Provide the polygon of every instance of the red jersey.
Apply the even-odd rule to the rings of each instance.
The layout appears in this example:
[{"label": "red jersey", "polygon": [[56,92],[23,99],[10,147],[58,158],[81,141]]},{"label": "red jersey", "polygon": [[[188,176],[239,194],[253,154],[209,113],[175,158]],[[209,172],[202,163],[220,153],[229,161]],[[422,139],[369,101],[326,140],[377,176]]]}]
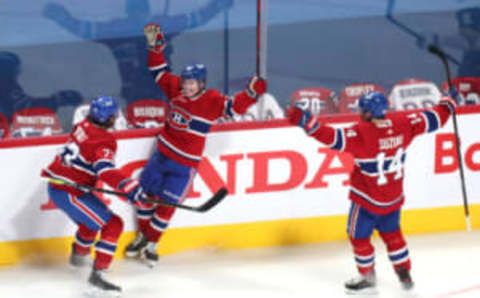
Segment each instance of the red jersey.
[{"label": "red jersey", "polygon": [[10,134],[13,137],[41,136],[59,134],[63,132],[60,122],[56,113],[52,110],[48,108],[28,108],[15,112],[12,116]]},{"label": "red jersey", "polygon": [[168,70],[168,66],[164,58],[163,53],[159,52],[149,51],[149,69],[155,77],[155,80],[165,93],[170,103],[170,108],[165,125],[161,130],[158,136],[158,148],[160,152],[169,158],[187,166],[193,167],[197,167],[202,157],[205,145],[206,137],[214,121],[222,117],[232,118],[238,114],[244,114],[250,106],[256,102],[256,99],[249,97],[246,91],[242,91],[233,97],[225,96],[218,91],[213,89],[206,90],[194,98],[189,98],[182,95],[181,90],[181,77],[171,74]]},{"label": "red jersey", "polygon": [[433,108],[410,113],[387,114],[384,121],[376,124],[372,122],[362,121],[348,128],[335,128],[319,125],[310,131],[310,135],[326,145],[332,149],[351,153],[354,158],[354,168],[350,178],[350,189],[349,198],[374,214],[387,214],[400,208],[404,201],[403,180],[404,173],[403,168],[406,157],[406,150],[414,138],[419,135],[437,130],[445,124],[450,114],[447,105],[438,105]]},{"label": "red jersey", "polygon": [[338,108],[340,113],[358,113],[358,99],[365,94],[370,92],[377,91],[385,94],[384,89],[380,86],[375,84],[369,83],[361,83],[359,84],[355,84],[347,86],[341,90],[338,101]]},{"label": "red jersey", "polygon": [[308,109],[312,114],[316,116],[329,114],[333,114],[337,112],[335,102],[334,104],[335,96],[335,92],[326,88],[320,87],[314,87],[312,88],[303,88],[296,91],[292,93],[291,98],[291,102],[292,106],[299,106],[303,109]]},{"label": "red jersey", "polygon": [[[105,129],[97,126],[87,120],[83,120],[74,127],[70,135],[69,141],[65,144],[61,152],[55,156],[54,161],[42,172],[42,176],[56,178],[82,185],[94,186],[97,180],[100,179],[108,183],[111,187],[116,188],[121,181],[128,178],[115,168],[115,163],[114,161],[117,148],[117,144],[113,135]],[[64,190],[76,196],[80,196],[84,192],[69,186],[62,186],[54,185],[56,188]]]},{"label": "red jersey", "polygon": [[[480,78],[476,77],[458,77],[451,80],[452,84],[456,89],[458,93],[462,96],[462,102],[465,102],[467,104],[480,104]],[[445,81],[442,85],[442,91],[448,91],[448,83]]]},{"label": "red jersey", "polygon": [[129,126],[135,128],[149,128],[162,126],[165,121],[169,107],[165,101],[154,99],[143,99],[130,103],[127,107],[126,112],[126,116]]}]

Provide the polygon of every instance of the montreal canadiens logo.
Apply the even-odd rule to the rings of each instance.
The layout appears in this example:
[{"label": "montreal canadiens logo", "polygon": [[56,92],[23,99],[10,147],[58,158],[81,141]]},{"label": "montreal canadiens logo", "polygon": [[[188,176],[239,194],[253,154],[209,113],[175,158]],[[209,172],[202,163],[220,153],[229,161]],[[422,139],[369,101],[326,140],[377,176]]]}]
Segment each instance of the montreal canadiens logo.
[{"label": "montreal canadiens logo", "polygon": [[169,114],[169,122],[172,127],[179,130],[184,130],[188,128],[188,125],[191,120],[191,116],[185,111],[177,107],[173,107]]}]

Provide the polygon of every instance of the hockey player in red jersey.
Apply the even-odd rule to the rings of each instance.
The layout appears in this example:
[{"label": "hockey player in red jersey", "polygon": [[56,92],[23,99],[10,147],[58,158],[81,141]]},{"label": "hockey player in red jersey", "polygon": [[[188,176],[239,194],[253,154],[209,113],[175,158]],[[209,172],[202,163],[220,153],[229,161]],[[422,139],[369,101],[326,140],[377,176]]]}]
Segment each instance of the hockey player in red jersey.
[{"label": "hockey player in red jersey", "polygon": [[[144,196],[144,192],[138,182],[126,176],[119,170],[115,168],[115,156],[117,145],[115,137],[107,130],[113,126],[119,106],[114,98],[106,96],[97,98],[91,102],[89,114],[86,119],[75,126],[71,132],[69,140],[54,160],[41,174],[45,177],[59,179],[76,184],[94,186],[98,178],[112,187],[128,194],[128,200],[134,204],[142,204]],[[78,226],[70,258],[70,264],[75,267],[87,265],[90,252],[98,232],[100,232],[100,238],[95,244],[95,250],[96,254],[92,272],[89,277],[88,282],[94,292],[107,293],[117,295],[121,293],[121,288],[105,280],[104,275],[113,259],[117,245],[117,241],[123,229],[123,223],[120,217],[112,212],[104,203],[91,192],[87,192],[65,185],[60,185],[48,183],[48,193],[50,198],[56,206],[66,213]]]},{"label": "hockey player in red jersey", "polygon": [[[158,146],[141,174],[140,183],[147,194],[159,197],[163,200],[179,203],[183,201],[188,193],[203,153],[206,137],[214,121],[222,117],[230,118],[238,114],[244,114],[247,110],[266,90],[266,81],[258,77],[252,77],[245,90],[231,97],[223,95],[219,91],[212,89],[206,89],[206,81],[207,71],[204,65],[200,64],[189,65],[184,68],[180,76],[175,75],[170,72],[162,51],[166,44],[159,26],[154,24],[147,24],[144,29],[149,49],[149,58],[148,65],[156,82],[168,97],[170,108],[165,125],[161,130],[158,136]],[[137,208],[138,232],[136,239],[126,248],[126,256],[135,257],[139,256],[152,266],[158,261],[156,245],[167,227],[175,209],[171,207],[158,205],[154,208]]]},{"label": "hockey player in red jersey", "polygon": [[354,168],[351,175],[349,198],[351,202],[347,230],[360,276],[344,283],[348,293],[366,293],[375,291],[374,248],[370,242],[370,237],[376,228],[387,248],[389,257],[403,287],[408,290],[413,287],[410,271],[410,262],[408,249],[400,227],[400,209],[404,201],[403,182],[403,168],[406,157],[406,149],[416,136],[435,131],[445,124],[456,103],[449,97],[442,97],[438,105],[432,108],[410,113],[394,113],[386,115],[388,101],[381,92],[371,92],[358,99],[361,113],[361,122],[346,128],[334,128],[320,124],[309,112],[296,107],[290,107],[288,116],[291,123],[301,126],[309,135],[332,149],[351,153],[354,158]]}]

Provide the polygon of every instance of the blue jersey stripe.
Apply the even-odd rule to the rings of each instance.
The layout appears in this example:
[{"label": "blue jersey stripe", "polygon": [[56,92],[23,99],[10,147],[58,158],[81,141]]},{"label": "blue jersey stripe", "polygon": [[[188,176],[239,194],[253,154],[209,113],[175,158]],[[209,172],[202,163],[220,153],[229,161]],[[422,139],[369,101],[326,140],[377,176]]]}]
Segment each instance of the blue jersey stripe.
[{"label": "blue jersey stripe", "polygon": [[436,130],[440,127],[440,124],[436,114],[434,112],[427,110],[422,112],[425,116],[427,120],[427,132],[432,132]]},{"label": "blue jersey stripe", "polygon": [[233,101],[232,99],[228,99],[225,104],[225,108],[224,113],[227,117],[232,118],[234,117],[235,113],[233,110]]},{"label": "blue jersey stripe", "polygon": [[331,145],[330,148],[336,150],[342,150],[344,149],[344,145],[343,130],[341,129],[335,129],[335,140],[334,144]]},{"label": "blue jersey stripe", "polygon": [[89,164],[83,161],[79,158],[78,157],[76,158],[71,160],[71,164],[74,165],[74,166],[87,171],[88,172],[90,172],[93,176],[96,172],[96,170]]},{"label": "blue jersey stripe", "polygon": [[167,71],[169,70],[169,66],[167,64],[166,66],[154,70],[150,70],[151,75],[156,79],[158,75],[162,72]]},{"label": "blue jersey stripe", "polygon": [[193,120],[190,120],[188,125],[190,130],[201,133],[202,134],[206,134],[209,132],[211,125],[211,124],[195,119],[191,119]]},{"label": "blue jersey stripe", "polygon": [[101,172],[103,170],[110,168],[114,168],[114,164],[112,162],[102,161],[97,163],[96,163],[93,169],[97,173]]}]

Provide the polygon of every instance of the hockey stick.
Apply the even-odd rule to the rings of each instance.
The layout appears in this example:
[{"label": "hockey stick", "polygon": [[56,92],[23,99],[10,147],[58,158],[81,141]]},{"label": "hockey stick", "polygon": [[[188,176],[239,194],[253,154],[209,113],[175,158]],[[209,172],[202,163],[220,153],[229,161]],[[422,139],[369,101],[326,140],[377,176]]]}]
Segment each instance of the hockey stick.
[{"label": "hockey stick", "polygon": [[[471,231],[471,226],[469,214],[469,209],[466,190],[465,181],[464,169],[461,154],[459,134],[455,109],[451,110],[454,131],[457,159],[459,165],[460,175],[460,179],[462,191],[464,209],[467,228],[468,231]],[[442,62],[444,64],[449,90],[453,90],[453,86],[451,82],[451,77],[449,64],[447,58],[445,54],[441,49],[434,45],[428,45],[428,51],[432,54],[438,57]]]},{"label": "hockey stick", "polygon": [[224,27],[223,34],[224,42],[223,40],[224,52],[224,69],[223,67],[224,75],[224,94],[229,94],[229,50],[230,52],[229,45],[229,12],[227,8],[223,13],[224,21]]},{"label": "hockey stick", "polygon": [[[195,207],[186,205],[173,203],[151,198],[146,199],[146,202],[151,203],[183,209],[196,212],[205,212],[211,209],[224,199],[228,193],[227,189],[224,187],[222,187],[210,198],[203,204],[199,206]],[[46,178],[48,182],[53,184],[70,186],[85,192],[92,191],[103,192],[101,193],[111,194],[123,197],[127,197],[127,194],[125,193],[99,188],[87,185],[82,185],[60,179],[54,178]]]},{"label": "hockey stick", "polygon": [[256,37],[256,76],[260,76],[260,56],[261,36],[261,0],[257,0],[257,18]]},{"label": "hockey stick", "polygon": [[267,49],[267,40],[268,20],[267,16],[268,12],[268,0],[257,0],[257,16],[256,39],[256,75],[261,78],[266,79],[267,73],[266,67]]}]

